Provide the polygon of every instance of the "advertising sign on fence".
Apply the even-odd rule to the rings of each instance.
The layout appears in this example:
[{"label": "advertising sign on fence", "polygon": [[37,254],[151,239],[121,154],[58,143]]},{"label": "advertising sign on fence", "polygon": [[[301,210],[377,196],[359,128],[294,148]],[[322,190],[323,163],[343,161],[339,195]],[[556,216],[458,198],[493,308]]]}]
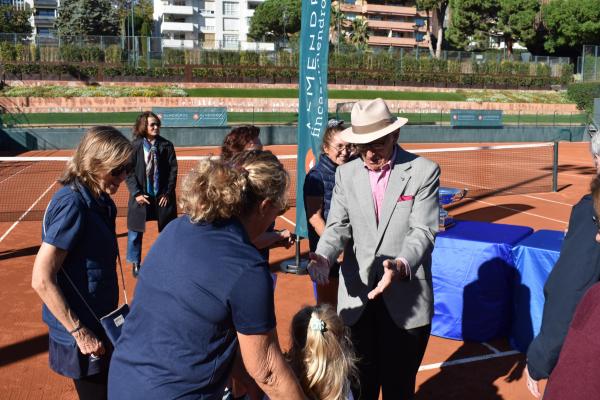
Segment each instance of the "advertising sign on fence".
[{"label": "advertising sign on fence", "polygon": [[218,127],[227,125],[227,109],[224,107],[180,107],[176,108],[156,107],[151,110],[160,118],[163,127]]},{"label": "advertising sign on fence", "polygon": [[302,2],[302,13],[299,66],[299,107],[298,132],[296,218],[296,234],[303,237],[308,237],[303,199],[303,187],[305,176],[318,158],[322,136],[327,125],[328,115],[327,72],[328,61],[329,33],[331,0],[307,0]]},{"label": "advertising sign on fence", "polygon": [[503,124],[502,118],[503,114],[502,110],[479,110],[457,109],[452,109],[450,113],[451,120],[450,122],[452,127],[470,127],[477,128],[475,127],[492,128],[501,128]]}]

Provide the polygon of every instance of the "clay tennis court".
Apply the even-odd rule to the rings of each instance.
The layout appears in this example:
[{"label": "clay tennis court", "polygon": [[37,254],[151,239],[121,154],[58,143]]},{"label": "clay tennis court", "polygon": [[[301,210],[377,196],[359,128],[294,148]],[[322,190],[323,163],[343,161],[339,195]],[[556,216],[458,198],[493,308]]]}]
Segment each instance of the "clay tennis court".
[{"label": "clay tennis court", "polygon": [[[32,264],[40,243],[41,223],[26,216],[20,220],[17,214],[13,219],[0,221],[0,302],[2,309],[0,316],[0,399],[77,399],[72,382],[51,372],[47,365],[47,330],[41,319],[41,302],[30,286]],[[444,339],[432,335],[417,380],[417,399],[532,399],[525,387],[523,374],[524,356],[511,348],[506,339],[500,339],[487,343],[473,343]],[[588,189],[594,170],[587,143],[559,143],[558,191],[483,197],[466,199],[448,208],[453,216],[462,219],[530,226],[536,230],[543,229],[562,230],[566,229],[571,208]],[[270,261],[277,276],[275,299],[279,338],[284,350],[288,345],[288,331],[291,318],[302,305],[314,303],[312,284],[308,277],[281,273],[276,270],[279,262],[293,256],[293,250],[276,249],[272,251]],[[33,202],[44,203],[50,194],[42,194],[52,183],[52,178],[41,176],[38,182],[28,182],[23,174],[0,175],[0,201],[3,211],[7,211],[6,202],[14,200],[14,189],[5,189],[5,179],[13,179],[12,185],[41,187],[32,199],[16,199],[24,209],[34,211]],[[118,217],[117,226],[121,256],[125,258],[127,229],[125,218]],[[295,209],[291,208],[285,215],[277,218],[276,228],[294,230]],[[216,148],[184,148],[177,151],[178,156],[217,154]],[[266,146],[279,155],[295,155],[295,146]],[[156,236],[156,224],[150,224],[144,242],[144,254]],[[455,145],[410,144],[403,146],[407,149],[470,146],[470,144]],[[56,156],[69,155],[68,151],[30,152],[20,156]],[[132,297],[135,282],[127,265],[125,272],[127,291]],[[465,175],[477,173],[477,163],[463,166]],[[528,168],[525,163],[519,167],[524,175]],[[305,239],[301,249],[306,252],[308,245]],[[518,168],[510,174],[520,174]],[[502,176],[490,177],[502,181]]]}]

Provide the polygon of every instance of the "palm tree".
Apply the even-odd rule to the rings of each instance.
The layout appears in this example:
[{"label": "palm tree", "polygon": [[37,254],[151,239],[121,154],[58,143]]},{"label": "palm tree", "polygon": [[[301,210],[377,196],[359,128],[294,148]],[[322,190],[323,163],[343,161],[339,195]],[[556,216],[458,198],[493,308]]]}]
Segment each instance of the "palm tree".
[{"label": "palm tree", "polygon": [[369,36],[368,29],[367,21],[361,18],[357,18],[352,21],[350,36],[350,42],[355,45],[358,50],[364,50],[367,45]]},{"label": "palm tree", "polygon": [[337,6],[331,6],[330,30],[329,37],[331,43],[336,45],[336,50],[340,51],[339,50],[339,44],[344,41],[344,26],[345,16],[343,12],[340,11],[339,0]]}]

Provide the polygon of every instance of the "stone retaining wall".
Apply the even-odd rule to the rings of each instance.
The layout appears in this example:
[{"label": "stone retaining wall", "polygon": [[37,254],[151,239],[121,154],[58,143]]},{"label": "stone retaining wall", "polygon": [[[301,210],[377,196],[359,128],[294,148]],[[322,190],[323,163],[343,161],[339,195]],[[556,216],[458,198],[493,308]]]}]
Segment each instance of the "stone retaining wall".
[{"label": "stone retaining wall", "polygon": [[[0,97],[0,107],[12,113],[67,112],[119,112],[149,110],[153,107],[227,107],[228,111],[235,112],[298,112],[298,99],[225,98],[173,97],[123,97],[119,98],[107,97],[40,98],[36,97]],[[574,104],[507,103],[477,102],[412,101],[400,100],[388,100],[387,102],[392,112],[415,112],[432,113],[447,112],[451,109],[467,109],[502,110],[507,114],[563,114],[580,113]],[[354,100],[330,99],[328,105],[329,111],[334,113],[337,103],[356,101]]]}]

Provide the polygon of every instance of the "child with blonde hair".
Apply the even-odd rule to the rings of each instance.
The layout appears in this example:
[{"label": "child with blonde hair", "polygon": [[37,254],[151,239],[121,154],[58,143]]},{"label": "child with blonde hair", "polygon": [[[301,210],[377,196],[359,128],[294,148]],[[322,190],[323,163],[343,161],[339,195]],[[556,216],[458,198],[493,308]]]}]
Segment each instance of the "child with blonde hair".
[{"label": "child with blonde hair", "polygon": [[353,400],[349,381],[357,378],[356,359],[347,329],[331,305],[325,304],[316,306],[307,306],[300,310],[293,318],[291,329],[292,346],[287,355],[287,359],[299,380],[306,395],[313,400]]}]

